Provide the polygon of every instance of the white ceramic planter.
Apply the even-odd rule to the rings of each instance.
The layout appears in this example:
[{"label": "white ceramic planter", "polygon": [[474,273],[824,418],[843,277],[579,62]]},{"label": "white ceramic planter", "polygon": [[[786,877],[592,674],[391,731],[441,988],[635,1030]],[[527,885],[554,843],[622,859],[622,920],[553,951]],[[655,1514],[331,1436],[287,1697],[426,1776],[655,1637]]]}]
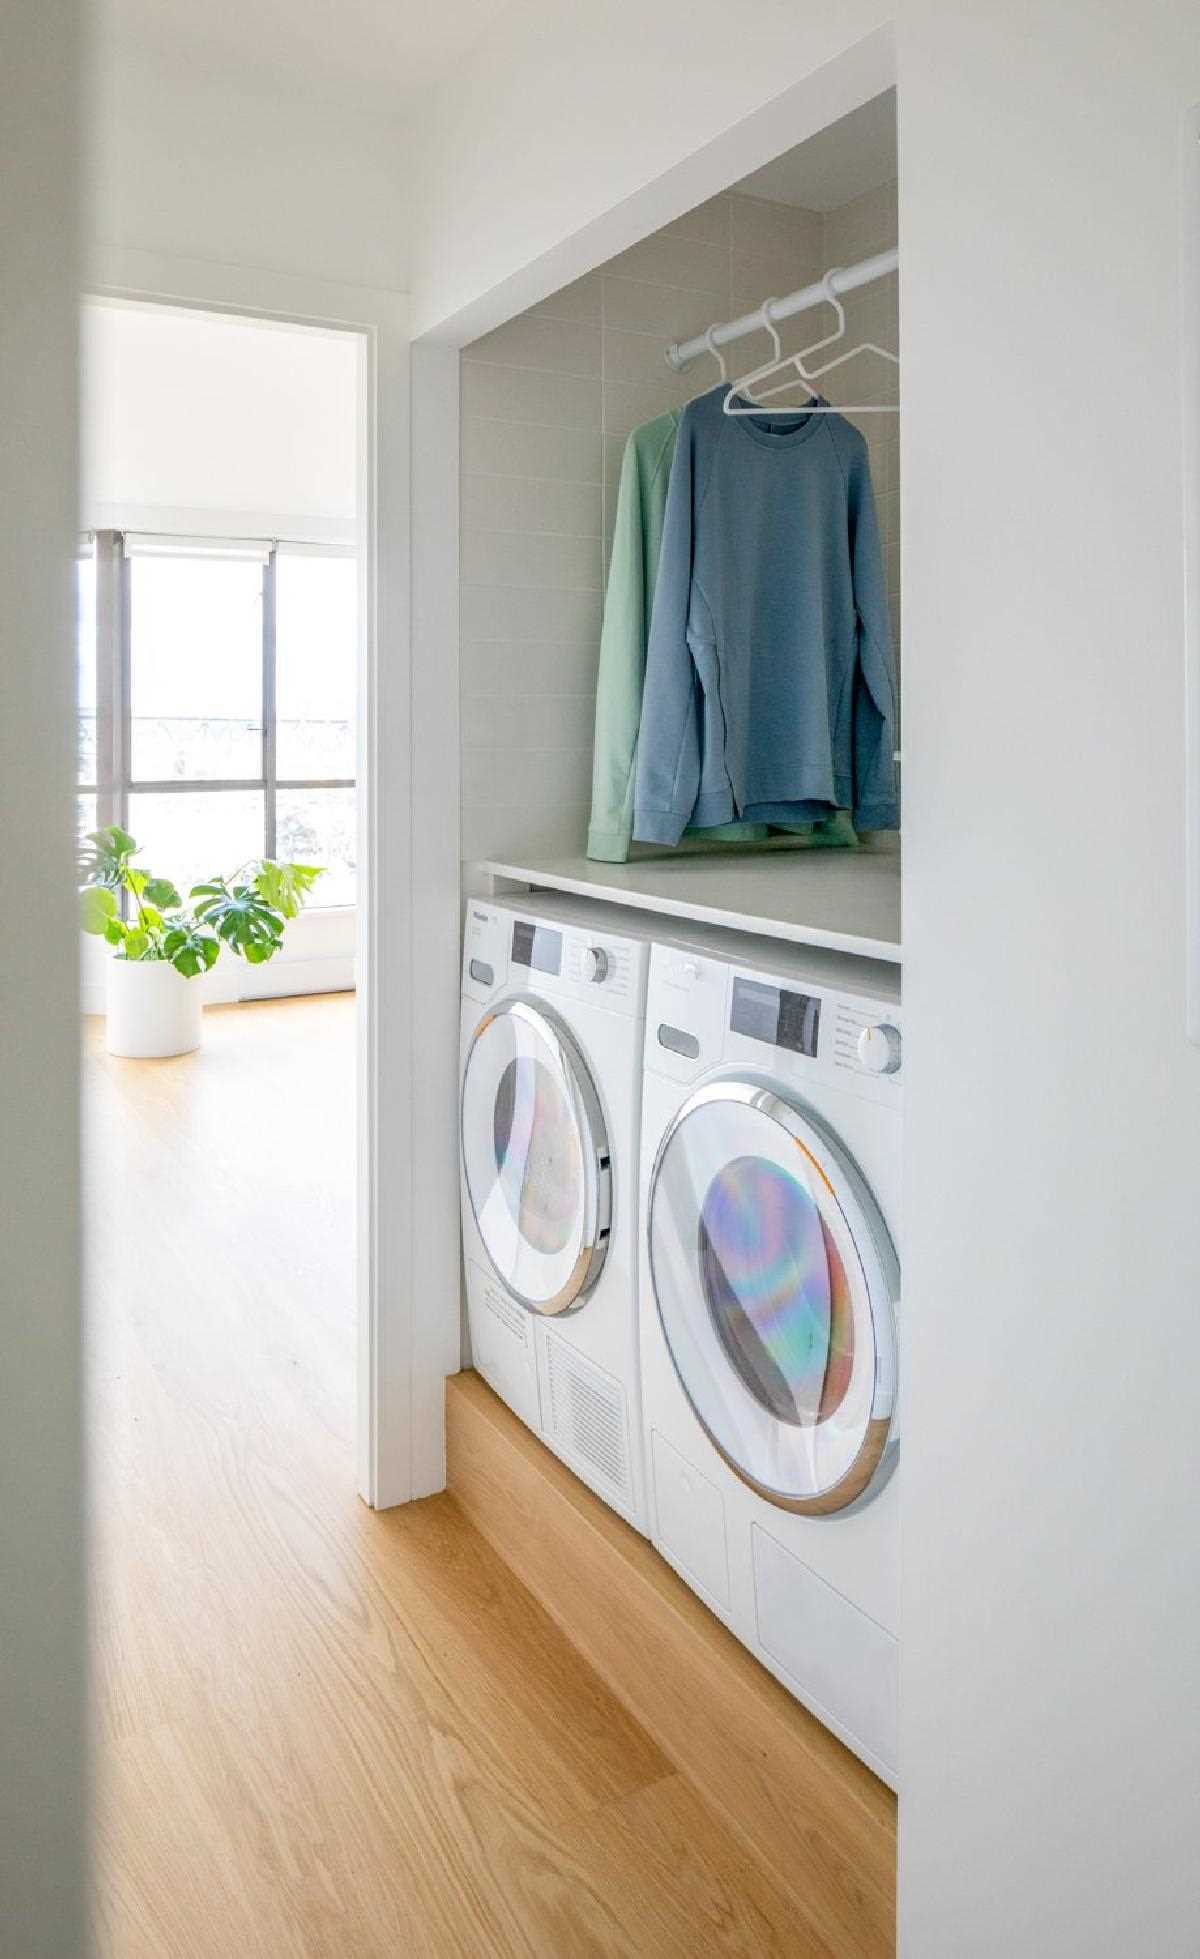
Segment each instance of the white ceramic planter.
[{"label": "white ceramic planter", "polygon": [[166,961],[142,962],[113,959],[107,963],[106,990],[107,1013],[106,1046],[111,1054],[133,1058],[162,1057],[186,1053],[200,1047],[202,1037],[202,986],[199,978],[185,979]]}]

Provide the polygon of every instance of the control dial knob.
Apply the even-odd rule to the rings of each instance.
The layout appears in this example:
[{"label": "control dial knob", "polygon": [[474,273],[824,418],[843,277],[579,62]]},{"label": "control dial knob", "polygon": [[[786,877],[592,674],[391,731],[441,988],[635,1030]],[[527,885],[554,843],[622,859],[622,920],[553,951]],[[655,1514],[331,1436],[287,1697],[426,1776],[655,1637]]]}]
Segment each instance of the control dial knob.
[{"label": "control dial knob", "polygon": [[858,1060],[864,1069],[875,1075],[889,1075],[898,1071],[901,1063],[901,1037],[899,1029],[888,1023],[881,1023],[863,1028],[856,1045]]},{"label": "control dial knob", "polygon": [[594,983],[602,983],[608,975],[610,962],[608,953],[601,947],[592,946],[585,949],[582,964],[585,979]]}]

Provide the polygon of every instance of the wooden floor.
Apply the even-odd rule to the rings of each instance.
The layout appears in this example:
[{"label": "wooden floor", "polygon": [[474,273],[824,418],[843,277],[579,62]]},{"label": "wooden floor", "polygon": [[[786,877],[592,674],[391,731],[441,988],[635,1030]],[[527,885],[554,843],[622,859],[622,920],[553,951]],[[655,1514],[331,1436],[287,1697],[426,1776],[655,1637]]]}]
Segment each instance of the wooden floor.
[{"label": "wooden floor", "polygon": [[494,1959],[588,1955],[866,1955],[880,1951],[876,1936],[818,1935],[819,1897],[799,1924],[793,1897],[669,1761],[447,1497],[374,1516],[354,1496],[352,1449],[353,1000],[333,996],[207,1012],[205,1049],[173,1062],[121,1062],[103,1054],[98,1024],[90,1024],[85,1065],[96,1658],[96,1903],[99,1951],[109,1959]]}]

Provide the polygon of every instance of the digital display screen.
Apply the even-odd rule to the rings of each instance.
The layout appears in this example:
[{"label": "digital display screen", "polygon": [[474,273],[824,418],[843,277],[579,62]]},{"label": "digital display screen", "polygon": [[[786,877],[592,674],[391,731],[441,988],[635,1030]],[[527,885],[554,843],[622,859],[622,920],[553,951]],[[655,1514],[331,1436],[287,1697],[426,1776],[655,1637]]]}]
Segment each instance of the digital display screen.
[{"label": "digital display screen", "polygon": [[730,1026],[733,1032],[810,1057],[817,1055],[820,1012],[820,998],[787,991],[759,982],[737,977],[734,981]]},{"label": "digital display screen", "polygon": [[561,970],[562,946],[562,933],[537,925],[527,920],[517,920],[513,926],[511,955],[513,962],[530,969],[558,976]]}]

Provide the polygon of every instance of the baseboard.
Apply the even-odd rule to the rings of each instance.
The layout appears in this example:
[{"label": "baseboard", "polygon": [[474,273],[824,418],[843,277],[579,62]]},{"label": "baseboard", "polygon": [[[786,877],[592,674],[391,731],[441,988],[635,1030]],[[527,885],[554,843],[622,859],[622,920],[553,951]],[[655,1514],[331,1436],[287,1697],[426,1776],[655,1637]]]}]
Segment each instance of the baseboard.
[{"label": "baseboard", "polygon": [[[890,1791],[782,1688],[707,1610],[651,1546],[615,1515],[518,1421],[475,1372],[452,1376],[446,1394],[448,1488],[466,1514],[675,1765],[699,1787],[748,1847],[797,1897],[797,1950],[881,1956],[895,1950],[895,1800]],[[830,1947],[831,1913],[839,1941]]]}]

